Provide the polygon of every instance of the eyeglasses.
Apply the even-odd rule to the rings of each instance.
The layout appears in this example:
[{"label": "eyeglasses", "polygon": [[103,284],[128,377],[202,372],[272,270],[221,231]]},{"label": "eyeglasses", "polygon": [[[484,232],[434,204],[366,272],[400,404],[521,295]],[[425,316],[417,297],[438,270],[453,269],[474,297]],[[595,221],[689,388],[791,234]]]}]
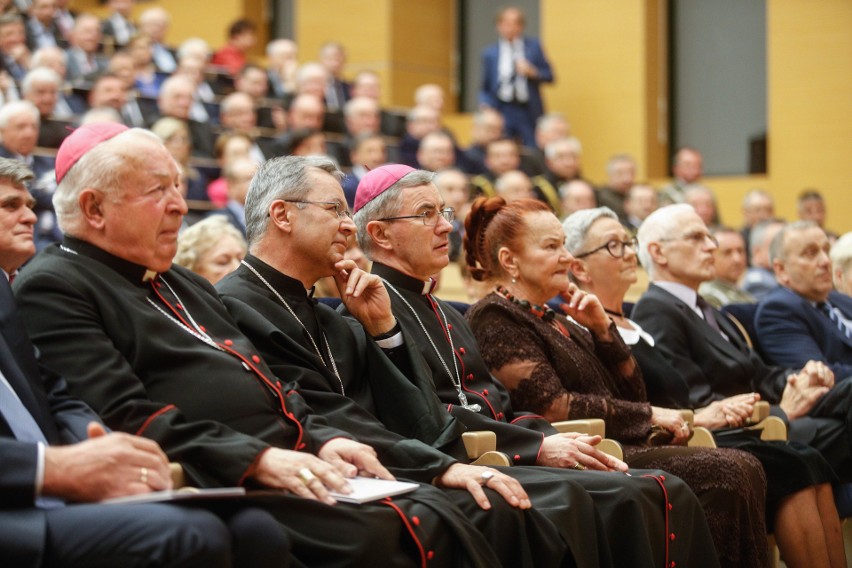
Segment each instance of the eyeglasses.
[{"label": "eyeglasses", "polygon": [[588,252],[574,255],[575,258],[583,258],[602,250],[606,249],[611,256],[615,258],[623,258],[628,247],[632,249],[635,253],[638,247],[638,239],[634,237],[625,241],[621,241],[616,239],[611,240],[604,244]]},{"label": "eyeglasses", "polygon": [[455,210],[452,208],[446,208],[441,210],[435,209],[428,210],[418,215],[413,215],[393,217],[378,219],[380,221],[390,221],[406,219],[421,219],[424,225],[429,226],[435,226],[439,223],[439,219],[442,218],[451,223],[455,217]]},{"label": "eyeglasses", "polygon": [[329,205],[333,207],[328,208],[322,207],[327,211],[333,211],[340,219],[351,218],[352,213],[339,202],[312,201],[302,200],[289,200],[285,199],[284,201],[289,203],[306,204],[321,206],[322,205]]},{"label": "eyeglasses", "polygon": [[709,233],[704,231],[695,231],[679,237],[661,238],[658,240],[662,242],[675,241],[686,241],[691,243],[696,246],[702,246],[708,239],[716,247],[718,247],[718,241],[716,237]]}]

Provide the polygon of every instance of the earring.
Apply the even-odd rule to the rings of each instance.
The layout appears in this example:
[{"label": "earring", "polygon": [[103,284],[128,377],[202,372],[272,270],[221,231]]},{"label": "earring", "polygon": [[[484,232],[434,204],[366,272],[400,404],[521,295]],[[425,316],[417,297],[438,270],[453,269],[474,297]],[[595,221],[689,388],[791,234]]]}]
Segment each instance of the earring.
[{"label": "earring", "polygon": [[511,283],[514,284],[518,283],[517,282],[516,278],[513,276],[511,279]]}]

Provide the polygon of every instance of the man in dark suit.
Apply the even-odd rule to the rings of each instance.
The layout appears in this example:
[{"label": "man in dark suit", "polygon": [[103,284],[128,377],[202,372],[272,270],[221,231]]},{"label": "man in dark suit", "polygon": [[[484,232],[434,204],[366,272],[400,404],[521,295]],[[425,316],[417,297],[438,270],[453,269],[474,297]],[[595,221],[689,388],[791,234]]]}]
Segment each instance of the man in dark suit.
[{"label": "man in dark suit", "polygon": [[192,141],[192,155],[207,158],[213,158],[214,151],[213,147],[214,137],[209,122],[200,122],[189,118],[195,86],[186,76],[175,75],[163,82],[158,99],[158,107],[160,116],[169,116],[185,122],[189,130]]},{"label": "man in dark suit", "polygon": [[813,446],[821,452],[844,481],[852,480],[852,455],[850,451],[850,413],[852,409],[852,381],[842,381],[835,384],[833,372],[822,363],[810,360],[801,370],[767,365],[750,346],[735,323],[707,304],[697,291],[700,284],[714,277],[713,253],[717,247],[715,239],[690,205],[678,204],[662,208],[647,217],[638,231],[640,261],[648,270],[652,284],[634,308],[631,317],[653,336],[660,353],[683,375],[690,387],[690,404],[701,408],[714,401],[746,392],[758,392],[762,399],[774,404],[773,412],[789,422],[789,439]]},{"label": "man in dark suit", "polygon": [[30,9],[30,15],[26,23],[27,47],[33,52],[44,47],[57,47],[64,48],[68,45],[55,19],[56,5],[54,0],[34,0]]},{"label": "man in dark suit", "polygon": [[830,367],[838,379],[852,376],[852,298],[833,290],[831,263],[829,256],[830,244],[825,231],[812,221],[800,221],[785,226],[774,238],[770,247],[770,257],[777,279],[781,286],[772,291],[759,304],[755,318],[755,325],[761,349],[770,363],[792,367],[801,366],[809,360],[821,361]]},{"label": "man in dark suit", "polygon": [[525,146],[535,147],[535,121],[543,114],[544,108],[539,88],[539,84],[554,82],[553,72],[538,40],[523,36],[525,22],[523,13],[517,8],[509,7],[501,10],[497,15],[496,24],[500,40],[486,48],[482,55],[482,82],[479,95],[480,104],[495,108],[504,115],[506,134],[520,138]]},{"label": "man in dark suit", "polygon": [[67,77],[72,84],[86,84],[90,82],[99,74],[107,69],[108,61],[105,56],[98,53],[101,39],[100,20],[94,14],[81,14],[76,18],[69,43],[72,47],[68,48]]},{"label": "man in dark suit", "polygon": [[33,201],[24,184],[33,177],[29,169],[15,161],[0,158],[0,267],[4,271],[0,278],[0,463],[0,553],[5,563],[16,566],[122,564],[132,559],[155,565],[228,566],[230,545],[227,530],[216,517],[199,509],[184,509],[163,505],[103,505],[93,504],[102,499],[171,488],[167,458],[153,441],[122,434],[108,434],[97,415],[85,404],[68,396],[64,381],[39,363],[15,307],[7,279],[35,252],[32,229],[36,218],[30,209]]}]

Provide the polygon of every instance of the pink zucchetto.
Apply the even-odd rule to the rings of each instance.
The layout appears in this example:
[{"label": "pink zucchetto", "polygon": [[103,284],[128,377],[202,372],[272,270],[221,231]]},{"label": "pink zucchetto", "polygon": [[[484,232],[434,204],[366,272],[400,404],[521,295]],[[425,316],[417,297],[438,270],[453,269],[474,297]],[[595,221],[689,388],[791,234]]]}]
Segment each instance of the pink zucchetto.
[{"label": "pink zucchetto", "polygon": [[357,187],[354,205],[354,213],[356,213],[368,203],[380,195],[395,183],[408,174],[417,170],[409,166],[401,164],[389,164],[374,169],[370,171],[362,177]]},{"label": "pink zucchetto", "polygon": [[109,122],[97,122],[85,125],[74,130],[62,143],[57,153],[55,163],[55,171],[57,183],[61,182],[69,170],[84,155],[97,145],[116,136],[121,133],[128,130],[127,126],[119,123]]}]

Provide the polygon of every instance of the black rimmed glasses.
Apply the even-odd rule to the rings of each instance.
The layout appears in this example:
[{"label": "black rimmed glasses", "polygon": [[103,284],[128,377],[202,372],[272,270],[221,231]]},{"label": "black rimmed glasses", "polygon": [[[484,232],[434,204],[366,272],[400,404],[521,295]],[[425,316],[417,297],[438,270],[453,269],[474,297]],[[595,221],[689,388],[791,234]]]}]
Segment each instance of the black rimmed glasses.
[{"label": "black rimmed glasses", "polygon": [[439,223],[439,219],[442,218],[451,224],[455,217],[455,212],[454,208],[446,208],[442,209],[430,209],[420,214],[416,215],[401,216],[378,219],[380,221],[392,221],[406,219],[421,219],[424,225],[429,226],[435,226]]},{"label": "black rimmed glasses", "polygon": [[348,209],[339,202],[314,201],[302,200],[290,200],[286,199],[282,200],[289,203],[306,204],[320,206],[327,205],[332,207],[330,208],[322,207],[327,211],[334,212],[340,219],[351,218],[352,214]]},{"label": "black rimmed glasses", "polygon": [[681,241],[685,241],[699,247],[709,240],[716,247],[718,247],[718,242],[717,238],[708,232],[697,230],[678,237],[662,238],[659,239],[660,242]]},{"label": "black rimmed glasses", "polygon": [[613,239],[598,247],[597,247],[590,251],[580,254],[573,255],[576,258],[583,258],[605,249],[613,258],[623,258],[627,247],[631,248],[635,253],[638,248],[638,241],[636,237],[633,237],[625,241]]}]

